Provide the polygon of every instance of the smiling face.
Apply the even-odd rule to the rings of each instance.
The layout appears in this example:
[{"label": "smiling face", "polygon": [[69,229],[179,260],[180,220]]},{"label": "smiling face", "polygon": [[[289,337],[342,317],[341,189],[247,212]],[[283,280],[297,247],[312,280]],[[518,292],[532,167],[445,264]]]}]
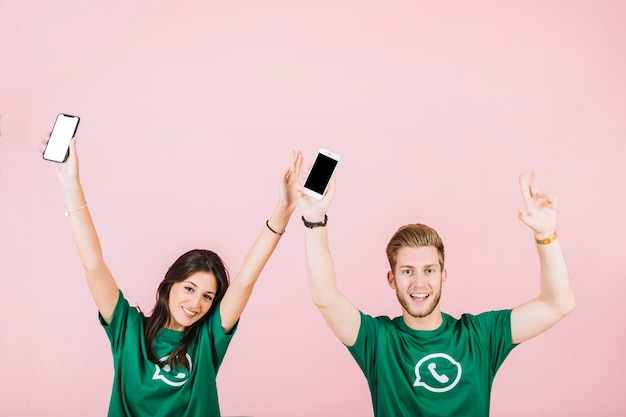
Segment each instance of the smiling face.
[{"label": "smiling face", "polygon": [[168,305],[170,316],[169,320],[165,327],[169,329],[181,331],[195,323],[205,316],[213,304],[218,287],[217,280],[213,273],[202,271],[198,271],[190,275],[182,281],[173,284],[170,289]]},{"label": "smiling face", "polygon": [[395,289],[398,300],[402,306],[404,322],[410,327],[417,330],[434,330],[442,323],[442,318],[439,303],[443,283],[446,278],[446,271],[441,269],[438,251],[434,246],[422,246],[420,247],[404,247],[398,250],[394,269],[388,273],[388,281],[391,288]]}]

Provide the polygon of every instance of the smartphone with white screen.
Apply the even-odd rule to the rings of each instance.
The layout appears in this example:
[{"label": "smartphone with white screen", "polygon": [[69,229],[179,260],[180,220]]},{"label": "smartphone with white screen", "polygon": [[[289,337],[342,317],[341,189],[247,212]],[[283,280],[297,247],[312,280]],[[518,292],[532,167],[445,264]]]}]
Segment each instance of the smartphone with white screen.
[{"label": "smartphone with white screen", "polygon": [[340,156],[326,149],[321,148],[318,153],[307,178],[305,182],[303,192],[308,195],[316,199],[321,200],[325,193],[331,178],[340,160]]},{"label": "smartphone with white screen", "polygon": [[69,154],[69,145],[76,132],[80,120],[79,116],[75,116],[62,113],[58,115],[47,144],[43,154],[44,159],[56,162],[62,163],[66,161]]}]

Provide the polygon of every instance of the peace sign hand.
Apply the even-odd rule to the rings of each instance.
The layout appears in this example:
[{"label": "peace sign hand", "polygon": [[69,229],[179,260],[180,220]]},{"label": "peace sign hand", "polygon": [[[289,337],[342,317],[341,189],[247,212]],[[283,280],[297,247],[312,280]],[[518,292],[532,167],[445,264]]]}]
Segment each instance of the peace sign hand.
[{"label": "peace sign hand", "polygon": [[518,209],[518,218],[533,230],[536,238],[544,238],[550,235],[556,231],[556,212],[557,202],[556,197],[546,192],[538,192],[537,185],[537,174],[532,170],[529,185],[522,174],[519,178],[520,189],[525,208],[523,209]]}]

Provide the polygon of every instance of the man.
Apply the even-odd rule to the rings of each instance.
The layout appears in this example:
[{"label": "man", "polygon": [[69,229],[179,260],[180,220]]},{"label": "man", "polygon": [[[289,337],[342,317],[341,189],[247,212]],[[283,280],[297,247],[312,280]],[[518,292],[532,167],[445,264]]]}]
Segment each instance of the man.
[{"label": "man", "polygon": [[538,335],[555,324],[574,309],[575,302],[567,268],[556,233],[556,198],[537,192],[537,178],[533,171],[529,185],[521,175],[519,181],[525,209],[518,212],[518,218],[533,231],[539,254],[541,289],[537,297],[510,310],[492,311],[473,316],[465,313],[459,320],[441,312],[439,302],[442,287],[447,275],[444,265],[444,246],[436,231],[425,225],[415,224],[401,227],[390,240],[387,251],[391,269],[387,277],[390,287],[394,289],[402,310],[402,316],[393,319],[369,316],[359,311],[336,287],[334,267],[328,245],[326,228],[327,218],[326,213],[335,193],[336,183],[332,181],[324,198],[318,201],[301,193],[299,202],[306,227],[306,258],[310,289],[313,300],[332,331],[349,350],[366,376],[371,393],[375,417],[428,416],[488,416],[491,386],[497,370],[511,350],[518,344]]}]

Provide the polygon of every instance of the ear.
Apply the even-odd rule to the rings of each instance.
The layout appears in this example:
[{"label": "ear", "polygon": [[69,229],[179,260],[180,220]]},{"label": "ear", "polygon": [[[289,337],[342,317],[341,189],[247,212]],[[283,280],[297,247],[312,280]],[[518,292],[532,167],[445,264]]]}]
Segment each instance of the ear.
[{"label": "ear", "polygon": [[445,283],[447,278],[447,271],[445,268],[442,272],[442,283]]},{"label": "ear", "polygon": [[388,271],[387,276],[388,283],[391,288],[394,289],[396,288],[395,283],[395,277],[392,271]]}]

